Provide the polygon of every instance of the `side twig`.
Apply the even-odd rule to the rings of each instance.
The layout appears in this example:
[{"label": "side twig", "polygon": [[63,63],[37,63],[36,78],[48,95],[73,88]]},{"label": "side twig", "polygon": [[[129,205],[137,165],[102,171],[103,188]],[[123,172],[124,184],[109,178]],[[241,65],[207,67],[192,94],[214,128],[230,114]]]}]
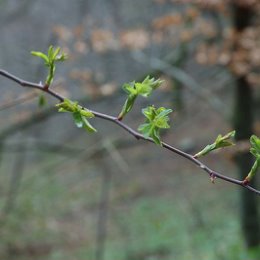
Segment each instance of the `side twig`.
[{"label": "side twig", "polygon": [[[193,163],[198,166],[207,173],[212,181],[217,178],[233,184],[238,185],[251,191],[260,196],[260,190],[258,190],[240,180],[235,179],[222,174],[212,170],[207,166],[199,160],[192,155],[184,152],[162,141],[162,147],[187,159]],[[35,83],[23,80],[19,78],[4,70],[0,70],[0,75],[13,81],[23,87],[27,87],[37,89],[47,93],[62,102],[65,100],[65,97],[55,92],[49,88],[45,88],[44,84],[40,83]],[[117,117],[95,111],[88,109],[98,118],[113,122],[133,136],[138,140],[143,140],[154,143],[153,138],[147,138],[124,123],[117,118]],[[87,109],[86,107],[82,109]]]}]

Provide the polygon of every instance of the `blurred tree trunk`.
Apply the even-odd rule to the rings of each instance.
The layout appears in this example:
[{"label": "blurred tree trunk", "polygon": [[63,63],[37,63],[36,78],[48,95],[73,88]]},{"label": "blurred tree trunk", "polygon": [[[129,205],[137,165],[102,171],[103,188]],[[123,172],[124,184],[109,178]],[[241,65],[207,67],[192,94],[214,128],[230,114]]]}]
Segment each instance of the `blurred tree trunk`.
[{"label": "blurred tree trunk", "polygon": [[[248,140],[253,132],[253,92],[251,87],[244,76],[239,77],[235,75],[236,85],[234,119],[234,127],[236,131],[236,140]],[[241,221],[242,229],[248,249],[250,248],[258,246],[260,242],[260,230],[258,212],[257,197],[255,194],[251,193],[244,189],[241,189]],[[236,4],[233,5],[234,11],[234,24],[236,31],[241,32],[247,28],[250,24],[254,14],[253,10],[249,6]],[[239,170],[240,178],[244,179],[253,164],[252,157],[248,152],[241,153],[237,156],[236,161]],[[236,49],[236,43],[234,47]],[[251,185],[254,185],[253,181]]]},{"label": "blurred tree trunk", "polygon": [[[253,112],[252,90],[247,82],[242,78],[238,78],[236,84],[236,92],[235,101],[236,103],[234,112],[235,114],[234,126],[236,130],[236,136],[237,140],[248,140],[252,133]],[[245,189],[241,189],[241,220],[242,228],[246,242],[248,247],[254,247],[260,244],[260,233],[259,220],[257,208],[257,196],[250,192]],[[249,152],[245,152],[239,154],[236,159],[236,161],[241,179],[244,179],[253,164],[252,157]],[[253,182],[257,179],[253,179],[252,184],[254,186]]]},{"label": "blurred tree trunk", "polygon": [[[182,83],[178,80],[173,78],[173,96],[174,94],[173,100],[173,104],[177,111],[182,111],[184,107],[183,100],[183,88]],[[170,63],[173,66],[178,68],[182,68],[187,59],[188,52],[188,48],[187,43],[183,42],[185,43],[181,43],[178,49],[178,53],[177,56],[174,61]]]}]

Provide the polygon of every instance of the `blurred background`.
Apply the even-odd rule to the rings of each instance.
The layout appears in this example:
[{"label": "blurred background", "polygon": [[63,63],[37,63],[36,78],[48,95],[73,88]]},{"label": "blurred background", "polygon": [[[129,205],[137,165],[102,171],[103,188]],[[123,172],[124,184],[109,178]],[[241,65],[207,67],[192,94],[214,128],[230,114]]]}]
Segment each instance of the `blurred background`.
[{"label": "blurred background", "polygon": [[[159,259],[200,260],[260,260],[259,197],[239,187],[217,180],[213,185],[205,173],[186,160],[155,145],[136,140],[114,124],[94,118],[90,121],[99,131],[95,134],[88,134],[83,130],[77,129],[68,114],[58,114],[55,105],[58,101],[46,95],[47,103],[43,108],[38,105],[39,92],[21,87],[1,76],[0,85],[0,259],[97,260],[154,260]],[[49,45],[60,46],[70,57],[65,63],[58,64],[53,89],[91,109],[117,116],[126,98],[120,86],[126,82],[143,80],[147,75],[163,78],[164,84],[148,99],[139,98],[132,112],[125,117],[125,122],[135,129],[144,120],[140,110],[150,104],[174,108],[171,117],[171,129],[163,133],[163,140],[193,155],[216,138],[217,134],[224,134],[233,129],[237,131],[237,145],[209,155],[202,160],[210,167],[228,176],[243,180],[251,167],[253,157],[248,153],[249,145],[248,140],[252,132],[260,136],[260,73],[260,6],[257,0],[224,1],[220,0],[199,1],[143,0],[62,0],[0,0],[0,67],[28,81],[40,82],[45,80],[46,69],[40,59],[30,55],[31,50],[46,52]],[[251,185],[260,188],[259,175]]]}]

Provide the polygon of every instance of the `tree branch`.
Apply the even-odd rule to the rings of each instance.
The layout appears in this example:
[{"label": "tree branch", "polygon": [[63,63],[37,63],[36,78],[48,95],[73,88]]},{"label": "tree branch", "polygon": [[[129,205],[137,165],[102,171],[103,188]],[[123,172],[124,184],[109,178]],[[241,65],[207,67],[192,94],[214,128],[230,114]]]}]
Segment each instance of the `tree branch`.
[{"label": "tree branch", "polygon": [[[260,191],[247,184],[242,181],[232,178],[212,170],[192,155],[184,152],[162,141],[162,147],[187,159],[193,163],[198,166],[207,173],[213,182],[216,177],[223,180],[240,186],[247,189],[252,192],[260,196]],[[41,90],[41,91],[45,92],[59,100],[60,102],[64,102],[65,97],[55,92],[49,88],[45,88],[45,86],[41,83],[35,83],[23,80],[19,78],[4,70],[0,70],[0,75],[13,81],[23,87],[27,87]],[[133,136],[138,140],[144,140],[149,142],[154,143],[153,138],[146,138],[141,134],[130,127],[121,121],[119,121],[117,117],[102,113],[88,109],[98,118],[113,122]]]},{"label": "tree branch", "polygon": [[10,108],[26,102],[38,96],[38,93],[37,92],[34,92],[30,93],[26,94],[28,95],[22,96],[16,99],[9,102],[9,101],[3,103],[0,107],[0,112],[6,109],[9,109]]}]

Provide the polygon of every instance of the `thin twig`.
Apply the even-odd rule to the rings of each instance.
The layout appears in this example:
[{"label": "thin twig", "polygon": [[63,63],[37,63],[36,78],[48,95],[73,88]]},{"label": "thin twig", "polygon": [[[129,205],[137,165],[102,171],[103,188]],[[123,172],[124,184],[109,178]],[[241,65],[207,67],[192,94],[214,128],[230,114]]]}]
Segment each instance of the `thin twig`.
[{"label": "thin twig", "polygon": [[[212,181],[216,178],[222,179],[223,180],[245,188],[254,193],[260,196],[260,191],[247,184],[246,184],[239,180],[223,175],[222,174],[212,170],[192,155],[184,152],[166,143],[162,142],[162,147],[185,158],[189,160],[193,163],[198,166],[203,170],[208,173],[209,176]],[[44,85],[41,83],[35,83],[23,80],[19,78],[4,70],[0,70],[0,75],[1,75],[17,83],[23,87],[28,87],[38,89],[49,94],[57,99],[61,102],[66,98],[55,92],[49,88],[44,88]],[[136,131],[121,121],[118,120],[117,117],[98,112],[90,110],[95,116],[95,117],[110,121],[116,124],[125,130],[139,140],[143,140],[154,143],[153,138],[146,138],[141,134]]]},{"label": "thin twig", "polygon": [[38,93],[34,92],[30,93],[25,96],[21,96],[21,97],[14,100],[3,103],[4,104],[0,106],[0,111],[2,111],[13,107],[26,102],[33,99],[34,98],[38,96]]}]

